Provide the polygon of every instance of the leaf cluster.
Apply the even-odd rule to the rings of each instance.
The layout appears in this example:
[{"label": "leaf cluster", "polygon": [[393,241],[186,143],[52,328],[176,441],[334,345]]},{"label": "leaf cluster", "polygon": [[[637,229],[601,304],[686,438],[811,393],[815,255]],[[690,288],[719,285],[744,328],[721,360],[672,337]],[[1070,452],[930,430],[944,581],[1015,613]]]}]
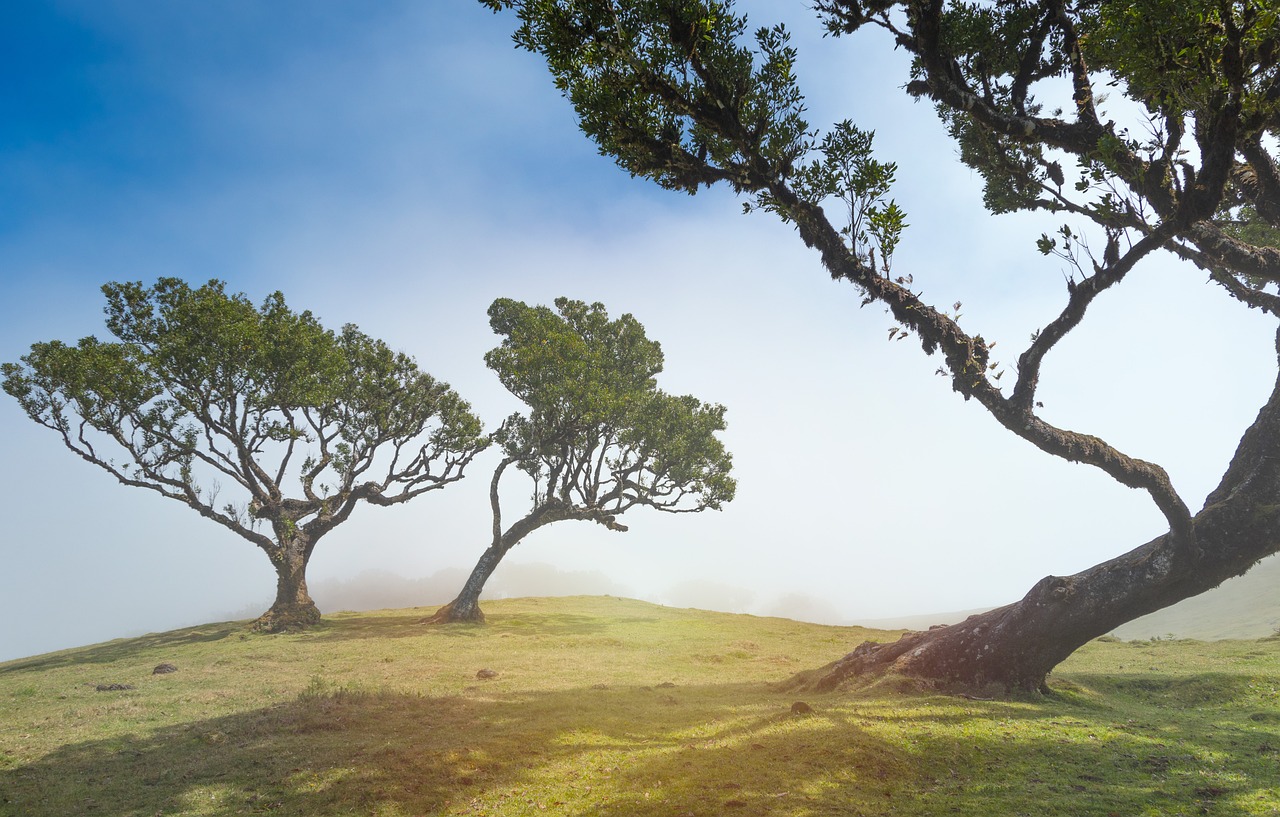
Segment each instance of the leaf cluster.
[{"label": "leaf cluster", "polygon": [[1081,4],[1082,47],[1093,66],[1123,79],[1125,93],[1152,112],[1196,115],[1224,104],[1240,84],[1244,94],[1242,113],[1246,116],[1274,116],[1280,101],[1274,93],[1280,49],[1280,9],[1270,0],[1115,0]]},{"label": "leaf cluster", "polygon": [[759,190],[768,175],[788,175],[812,143],[794,73],[795,52],[782,25],[755,31],[753,48],[746,46],[746,18],[735,14],[730,0],[483,0],[492,9],[514,8],[522,23],[514,36],[518,45],[545,54],[556,83],[574,105],[585,133],[632,175],[649,177],[665,188],[693,193],[700,187],[724,180],[740,192]]},{"label": "leaf cluster", "polygon": [[[215,280],[195,289],[176,278],[162,278],[151,288],[135,282],[104,285],[106,324],[115,341],[86,337],[73,347],[58,341],[35,344],[21,362],[2,365],[3,385],[33,420],[58,432],[68,448],[127,484],[147,488],[184,503],[271,551],[304,531],[310,543],[347,516],[359,499],[381,504],[400,502],[460,478],[462,468],[486,443],[479,421],[454,391],[418,369],[413,360],[349,325],[336,333],[323,327],[310,312],[293,312],[277,292],[257,306]],[[255,530],[262,519],[271,522],[276,542]],[[217,502],[224,483],[234,487],[233,501]]]},{"label": "leaf cluster", "polygon": [[[818,146],[820,157],[804,165],[791,181],[793,191],[804,200],[818,205],[833,197],[839,201],[846,226],[839,230],[847,239],[854,254],[872,268],[888,274],[892,257],[906,226],[905,213],[894,200],[885,200],[895,180],[897,164],[878,161],[872,151],[874,132],[861,129],[849,120],[843,120],[824,136]],[[785,209],[772,206],[785,220],[789,220]],[[772,205],[774,200],[765,194],[766,199]],[[879,264],[875,257],[877,250],[880,256]]]},{"label": "leaf cluster", "polygon": [[733,498],[735,483],[730,475],[732,460],[716,433],[725,430],[724,406],[705,404],[691,396],[673,396],[658,389],[655,377],[663,368],[661,345],[647,337],[643,326],[630,314],[611,320],[602,304],[558,298],[553,309],[503,298],[489,307],[490,325],[504,340],[486,355],[486,362],[507,389],[527,404],[528,413],[511,415],[494,435],[506,457],[534,481],[534,508],[552,504],[586,514],[605,513],[608,519],[638,504],[676,513],[717,507]]}]

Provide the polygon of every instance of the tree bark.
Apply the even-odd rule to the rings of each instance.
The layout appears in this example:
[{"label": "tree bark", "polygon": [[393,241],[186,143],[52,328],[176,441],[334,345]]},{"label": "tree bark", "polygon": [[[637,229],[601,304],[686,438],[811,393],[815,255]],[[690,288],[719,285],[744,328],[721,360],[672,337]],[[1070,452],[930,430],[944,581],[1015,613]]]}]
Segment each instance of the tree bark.
[{"label": "tree bark", "polygon": [[487,549],[482,555],[456,598],[439,609],[434,615],[422,621],[427,624],[460,623],[484,623],[485,617],[479,605],[479,598],[485,584],[496,569],[506,551],[499,542]]},{"label": "tree bark", "polygon": [[909,633],[894,643],[865,642],[848,655],[822,668],[794,676],[784,687],[825,691],[868,682],[890,673],[905,676],[943,688],[1047,691],[1046,678],[1052,669],[1082,645],[1128,621],[1216,587],[1228,578],[1244,574],[1261,559],[1280,550],[1280,379],[1269,400],[1243,436],[1225,476],[1192,522],[1194,537],[1161,536],[1121,556],[1069,577],[1044,577],[1017,603],[970,617],[960,624]]},{"label": "tree bark", "polygon": [[577,508],[554,499],[545,500],[527,515],[516,522],[505,532],[500,531],[501,517],[497,499],[496,486],[504,463],[495,475],[492,493],[494,520],[494,536],[492,544],[482,555],[456,598],[419,623],[436,624],[466,622],[483,624],[485,617],[479,606],[479,597],[486,583],[506,553],[530,533],[547,524],[568,519],[594,519],[601,515],[588,509]]},{"label": "tree bark", "polygon": [[253,622],[253,630],[266,633],[294,632],[306,629],[320,623],[321,614],[308,592],[305,575],[308,558],[302,553],[293,552],[287,547],[271,559],[277,573],[277,593],[273,606]]}]

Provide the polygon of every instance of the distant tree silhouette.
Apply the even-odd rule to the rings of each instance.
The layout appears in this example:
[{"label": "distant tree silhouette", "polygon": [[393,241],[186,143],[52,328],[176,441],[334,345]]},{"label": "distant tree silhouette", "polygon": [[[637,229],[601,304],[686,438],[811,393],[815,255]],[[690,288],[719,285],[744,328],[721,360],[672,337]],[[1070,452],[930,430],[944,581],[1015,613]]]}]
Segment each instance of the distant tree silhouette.
[{"label": "distant tree silhouette", "polygon": [[107,327],[118,340],[107,343],[88,336],[72,347],[57,341],[35,344],[21,362],[2,366],[4,390],[17,399],[32,420],[58,433],[66,447],[127,485],[144,488],[182,503],[255,544],[268,556],[277,575],[276,602],[255,624],[264,631],[299,629],[316,623],[321,616],[307,590],[305,568],[320,538],[346,519],[361,501],[383,506],[401,503],[461,479],[464,467],[487,445],[479,422],[456,392],[419,370],[413,360],[347,324],[338,334],[324,328],[309,312],[293,313],[277,291],[256,308],[244,295],[228,295],[218,280],[194,290],[177,278],[162,278],[151,288],[135,283],[107,283]]}]

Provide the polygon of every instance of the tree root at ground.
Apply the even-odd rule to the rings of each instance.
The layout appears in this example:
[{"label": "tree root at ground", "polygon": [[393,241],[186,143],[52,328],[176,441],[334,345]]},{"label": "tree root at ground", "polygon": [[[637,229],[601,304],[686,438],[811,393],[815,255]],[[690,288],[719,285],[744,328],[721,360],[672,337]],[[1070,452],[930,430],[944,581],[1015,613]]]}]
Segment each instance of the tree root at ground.
[{"label": "tree root at ground", "polygon": [[466,623],[481,624],[485,623],[485,617],[479,605],[473,604],[462,607],[457,606],[456,601],[440,607],[434,614],[419,621],[419,624],[433,625],[455,623]]}]

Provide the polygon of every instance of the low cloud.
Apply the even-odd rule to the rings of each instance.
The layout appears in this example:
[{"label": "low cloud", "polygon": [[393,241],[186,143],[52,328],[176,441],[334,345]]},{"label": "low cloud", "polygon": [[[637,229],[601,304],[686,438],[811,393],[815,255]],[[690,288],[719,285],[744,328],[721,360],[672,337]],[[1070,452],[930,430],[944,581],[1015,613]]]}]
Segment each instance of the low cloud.
[{"label": "low cloud", "polygon": [[843,616],[836,606],[820,598],[800,592],[790,592],[778,598],[763,609],[765,615],[823,624],[847,624],[847,617]]},{"label": "low cloud", "polygon": [[662,596],[663,603],[673,607],[702,609],[737,613],[748,612],[755,597],[755,592],[744,588],[708,580],[689,580],[677,584],[668,589]]},{"label": "low cloud", "polygon": [[547,563],[519,563],[501,566],[487,585],[482,598],[506,598],[593,595],[632,596],[633,591],[599,571],[563,571]]},{"label": "low cloud", "polygon": [[[454,599],[468,576],[468,571],[461,568],[446,568],[425,577],[411,578],[380,570],[364,571],[349,579],[322,579],[310,583],[310,591],[322,613],[440,606]],[[584,595],[630,596],[632,591],[598,571],[564,571],[545,563],[503,564],[487,584],[482,599]],[[236,618],[255,617],[271,605],[268,599],[259,606],[251,606],[231,615]]]}]

